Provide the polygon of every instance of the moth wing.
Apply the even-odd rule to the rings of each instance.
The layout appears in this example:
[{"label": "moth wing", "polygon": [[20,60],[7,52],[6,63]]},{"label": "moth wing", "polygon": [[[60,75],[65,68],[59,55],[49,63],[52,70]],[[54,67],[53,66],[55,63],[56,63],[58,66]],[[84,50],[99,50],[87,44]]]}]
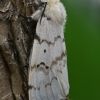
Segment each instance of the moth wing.
[{"label": "moth wing", "polygon": [[68,75],[66,61],[66,52],[64,40],[63,31],[63,26],[59,24],[54,24],[56,23],[52,21],[47,19],[46,17],[43,17],[40,25],[40,20],[38,21],[36,31],[36,37],[34,40],[32,54],[30,60],[31,60],[30,62],[29,79],[29,84],[31,87],[31,89],[29,91],[29,100],[59,100],[63,99],[62,100],[66,99],[67,94],[68,96],[69,88]]}]

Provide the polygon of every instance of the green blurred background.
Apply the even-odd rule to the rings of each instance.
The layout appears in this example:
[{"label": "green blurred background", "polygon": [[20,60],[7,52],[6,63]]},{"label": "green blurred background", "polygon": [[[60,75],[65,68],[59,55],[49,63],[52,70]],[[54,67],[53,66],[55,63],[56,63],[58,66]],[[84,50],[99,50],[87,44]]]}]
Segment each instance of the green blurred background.
[{"label": "green blurred background", "polygon": [[100,0],[61,0],[64,4],[66,8],[68,16],[67,19],[67,21],[65,35],[66,44],[67,48],[68,64],[69,76],[70,88],[70,92],[69,96],[70,100],[100,100]]}]

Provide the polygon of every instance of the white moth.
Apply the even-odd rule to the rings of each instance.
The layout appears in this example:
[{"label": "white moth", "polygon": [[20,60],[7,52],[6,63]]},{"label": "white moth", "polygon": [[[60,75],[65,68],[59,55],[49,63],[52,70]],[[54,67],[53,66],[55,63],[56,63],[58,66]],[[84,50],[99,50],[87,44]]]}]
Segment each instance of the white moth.
[{"label": "white moth", "polygon": [[[66,12],[64,7],[62,3],[58,0],[40,0],[41,2],[45,4],[45,10],[44,10],[44,6],[40,7],[36,12],[32,14],[31,18],[34,20],[38,20],[36,30],[36,35],[34,38],[33,46],[31,54],[29,61],[29,83],[28,83],[30,88],[29,91],[29,100],[66,100],[68,99],[69,87],[68,76],[66,56],[66,49],[64,39],[64,34],[63,36],[64,31],[64,27],[66,20]],[[43,13],[44,12],[44,15]]]}]

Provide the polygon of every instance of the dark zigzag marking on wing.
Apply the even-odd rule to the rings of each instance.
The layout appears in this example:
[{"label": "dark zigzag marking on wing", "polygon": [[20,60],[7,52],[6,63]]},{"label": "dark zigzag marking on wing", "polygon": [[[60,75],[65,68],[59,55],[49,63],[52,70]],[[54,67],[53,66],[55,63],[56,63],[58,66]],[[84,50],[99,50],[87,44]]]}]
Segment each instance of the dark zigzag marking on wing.
[{"label": "dark zigzag marking on wing", "polygon": [[49,67],[50,66],[46,66],[44,62],[42,62],[36,66],[35,64],[32,68],[31,66],[31,70],[32,72],[33,68],[37,68],[35,67],[39,68],[40,65],[44,65],[47,70]]},{"label": "dark zigzag marking on wing", "polygon": [[[28,90],[32,89],[36,90],[40,90],[40,87],[36,87],[32,85],[27,86],[30,88]],[[57,80],[57,77],[54,76],[54,78],[53,76],[50,83],[45,84],[45,89],[48,85],[52,85],[52,82],[54,79]],[[43,81],[42,80],[42,82],[43,82]],[[40,83],[41,85],[41,82]]]},{"label": "dark zigzag marking on wing", "polygon": [[[37,88],[32,85],[27,86],[29,87],[28,91],[29,90],[32,89],[37,90],[35,89],[40,90],[40,86],[39,89],[37,86]],[[32,88],[30,88],[30,87],[31,87]]]},{"label": "dark zigzag marking on wing", "polygon": [[62,52],[61,55],[62,56],[56,57],[57,58],[53,61],[52,62],[51,66],[54,66],[52,65],[57,64],[58,61],[62,60],[65,55],[66,57],[66,53]]},{"label": "dark zigzag marking on wing", "polygon": [[62,39],[62,42],[64,42],[64,39],[61,38],[61,36],[58,36],[54,38],[54,42],[49,41],[45,39],[41,40],[39,36],[36,34],[35,33],[34,39],[38,40],[39,44],[43,44],[41,43],[45,42],[49,45],[54,45],[55,43],[55,41],[59,40],[57,39]]},{"label": "dark zigzag marking on wing", "polygon": [[[50,67],[48,66],[43,62],[42,62],[36,66],[35,64],[33,67],[31,65],[31,71],[35,68],[39,68],[40,65],[44,65],[46,69],[48,69],[51,70],[53,66],[54,65],[58,63],[58,61],[62,60],[63,58],[66,54],[67,53],[62,52],[61,56],[55,58],[57,59],[53,60]],[[40,69],[43,70],[45,72],[42,68]],[[49,68],[50,68],[51,69],[49,69]],[[59,70],[59,72],[60,72],[60,71]]]},{"label": "dark zigzag marking on wing", "polygon": [[45,39],[43,39],[40,43],[41,45],[44,41],[45,42],[49,45],[54,45],[55,44],[55,40],[56,41],[59,39],[61,39],[61,36],[58,36],[54,38],[54,42],[49,41]]}]

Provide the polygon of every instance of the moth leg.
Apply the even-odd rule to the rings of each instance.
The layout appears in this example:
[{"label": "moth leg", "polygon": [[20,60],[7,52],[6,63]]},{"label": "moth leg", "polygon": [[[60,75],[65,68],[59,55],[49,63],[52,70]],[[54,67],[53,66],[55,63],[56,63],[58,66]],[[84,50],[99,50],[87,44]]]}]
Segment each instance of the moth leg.
[{"label": "moth leg", "polygon": [[33,20],[37,20],[41,17],[42,11],[43,10],[38,9],[40,10],[36,10],[31,16],[26,16],[21,14],[18,16],[20,16],[28,20],[29,21]]},{"label": "moth leg", "polygon": [[30,17],[34,20],[38,20],[41,16],[42,13],[42,9],[39,9],[35,11]]},{"label": "moth leg", "polygon": [[32,18],[30,16],[26,16],[21,14],[18,15],[26,19],[30,22],[32,21]]}]

